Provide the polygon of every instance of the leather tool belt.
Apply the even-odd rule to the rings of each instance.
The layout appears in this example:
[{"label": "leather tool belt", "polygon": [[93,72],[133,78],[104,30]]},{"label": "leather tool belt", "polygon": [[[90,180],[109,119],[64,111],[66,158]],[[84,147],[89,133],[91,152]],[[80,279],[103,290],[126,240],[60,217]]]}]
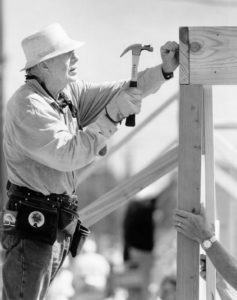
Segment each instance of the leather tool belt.
[{"label": "leather tool belt", "polygon": [[18,186],[8,182],[7,189],[8,187],[8,194],[9,200],[7,206],[7,212],[17,212],[15,226],[21,237],[40,241],[52,245],[55,241],[57,237],[57,230],[62,230],[71,237],[71,245],[70,250],[74,258],[78,252],[78,250],[81,246],[82,242],[89,233],[89,230],[82,225],[77,212],[78,206],[78,202],[77,197],[69,197],[68,195],[60,194],[43,195],[42,193],[31,190],[25,187]]}]

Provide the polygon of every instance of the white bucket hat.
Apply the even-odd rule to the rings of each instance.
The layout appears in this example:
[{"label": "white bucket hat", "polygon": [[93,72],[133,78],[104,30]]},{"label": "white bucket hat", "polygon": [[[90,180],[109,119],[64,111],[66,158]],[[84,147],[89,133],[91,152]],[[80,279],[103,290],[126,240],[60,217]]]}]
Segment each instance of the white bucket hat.
[{"label": "white bucket hat", "polygon": [[26,58],[26,62],[25,66],[21,71],[25,70],[36,65],[41,62],[46,60],[79,48],[86,43],[81,41],[77,41],[70,39],[66,32],[63,29],[60,24],[55,23],[46,27],[42,30],[23,39],[21,44]]}]

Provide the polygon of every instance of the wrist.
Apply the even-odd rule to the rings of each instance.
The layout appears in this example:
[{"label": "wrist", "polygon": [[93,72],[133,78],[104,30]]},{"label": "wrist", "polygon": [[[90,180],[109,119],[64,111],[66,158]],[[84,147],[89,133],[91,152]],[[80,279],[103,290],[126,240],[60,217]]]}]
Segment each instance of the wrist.
[{"label": "wrist", "polygon": [[121,124],[122,120],[122,118],[119,120],[115,120],[117,119],[113,117],[115,116],[111,116],[108,111],[107,107],[105,107],[105,115],[114,125]]},{"label": "wrist", "polygon": [[162,65],[161,68],[163,76],[166,80],[173,78],[174,74],[173,75],[173,71],[171,71],[164,67],[164,65]]},{"label": "wrist", "polygon": [[210,228],[207,228],[203,230],[202,235],[200,238],[200,243],[201,243],[205,240],[212,238],[214,235],[215,237],[215,235],[214,231],[209,229]]},{"label": "wrist", "polygon": [[206,251],[212,247],[212,246],[217,240],[216,236],[213,234],[212,235],[212,236],[203,240],[201,244],[202,248]]}]

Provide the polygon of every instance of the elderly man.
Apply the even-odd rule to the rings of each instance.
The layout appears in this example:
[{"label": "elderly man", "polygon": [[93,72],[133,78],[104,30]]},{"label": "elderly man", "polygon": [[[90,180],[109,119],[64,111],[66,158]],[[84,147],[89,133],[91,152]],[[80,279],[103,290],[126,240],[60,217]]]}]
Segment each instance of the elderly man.
[{"label": "elderly man", "polygon": [[218,273],[218,277],[217,285],[218,291],[221,296],[222,300],[236,299],[236,293],[232,299],[233,292],[223,280],[224,279],[235,289],[237,290],[237,260],[229,254],[216,238],[213,230],[207,220],[203,206],[202,205],[200,214],[195,214],[182,210],[176,209],[174,215],[174,225],[177,231],[181,233],[187,237],[199,243],[205,251],[207,255],[210,259],[215,267]]},{"label": "elderly man", "polygon": [[78,205],[75,193],[78,178],[83,169],[94,160],[96,156],[106,155],[106,140],[114,134],[122,120],[130,115],[140,113],[141,99],[150,94],[156,92],[165,81],[172,77],[173,71],[178,67],[178,45],[174,42],[167,42],[161,49],[162,64],[138,73],[138,88],[129,88],[129,81],[124,81],[113,83],[94,84],[77,79],[78,57],[75,50],[84,44],[71,39],[59,24],[53,24],[40,31],[27,37],[21,43],[26,57],[26,64],[23,69],[26,73],[26,82],[13,95],[7,105],[4,132],[4,152],[6,160],[8,176],[8,201],[3,220],[5,230],[3,234],[2,243],[5,253],[3,264],[3,300],[34,299],[44,299],[50,284],[56,275],[65,258],[69,251],[75,256],[82,236],[88,235],[88,230],[82,226],[77,213]]}]

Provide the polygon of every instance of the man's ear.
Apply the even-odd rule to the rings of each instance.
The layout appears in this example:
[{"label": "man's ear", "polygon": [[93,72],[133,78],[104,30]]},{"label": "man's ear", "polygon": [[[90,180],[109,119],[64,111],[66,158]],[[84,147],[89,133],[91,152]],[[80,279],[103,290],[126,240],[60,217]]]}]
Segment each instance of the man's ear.
[{"label": "man's ear", "polygon": [[46,71],[50,68],[48,68],[48,64],[44,61],[40,63],[39,62],[39,67],[42,71]]}]

